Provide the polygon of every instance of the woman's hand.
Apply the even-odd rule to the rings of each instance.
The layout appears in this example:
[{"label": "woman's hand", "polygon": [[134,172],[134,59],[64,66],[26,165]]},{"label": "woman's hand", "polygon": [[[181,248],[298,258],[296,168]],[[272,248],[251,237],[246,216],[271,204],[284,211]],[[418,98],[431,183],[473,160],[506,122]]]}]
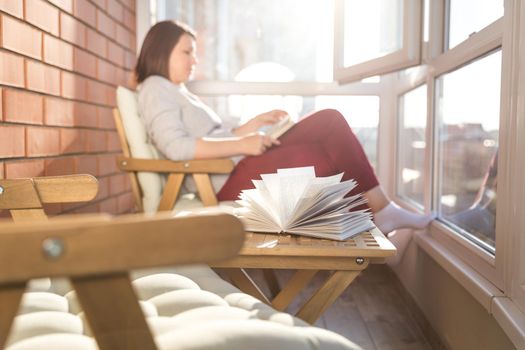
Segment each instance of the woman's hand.
[{"label": "woman's hand", "polygon": [[282,119],[283,117],[287,115],[287,112],[282,110],[273,110],[268,112],[260,114],[250,120],[246,123],[240,126],[233,130],[233,133],[238,136],[242,136],[247,135],[251,133],[257,132],[260,128],[266,125],[271,125],[276,123]]},{"label": "woman's hand", "polygon": [[258,124],[257,130],[258,129],[262,127],[262,126],[274,124],[278,122],[288,114],[286,111],[280,110],[273,110],[268,112],[257,115],[256,117],[252,119],[254,122]]},{"label": "woman's hand", "polygon": [[263,154],[266,150],[274,145],[279,145],[280,143],[278,140],[262,134],[258,133],[253,133],[244,137],[239,140],[242,154],[255,156]]}]

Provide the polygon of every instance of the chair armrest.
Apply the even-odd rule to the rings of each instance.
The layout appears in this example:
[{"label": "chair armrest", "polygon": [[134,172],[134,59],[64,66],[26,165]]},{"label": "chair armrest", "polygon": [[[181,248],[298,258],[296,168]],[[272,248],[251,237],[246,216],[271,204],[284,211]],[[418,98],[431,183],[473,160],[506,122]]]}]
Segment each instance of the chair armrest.
[{"label": "chair armrest", "polygon": [[215,159],[193,160],[181,161],[161,160],[147,159],[131,158],[123,156],[117,156],[117,164],[120,170],[125,171],[139,171],[152,172],[175,173],[230,173],[234,167],[234,162],[230,159]]},{"label": "chair armrest", "polygon": [[98,191],[98,182],[96,178],[90,175],[64,175],[66,176],[43,177],[39,177],[23,179],[0,179],[0,209],[41,208],[43,203],[67,203],[89,201],[95,198]]},{"label": "chair armrest", "polygon": [[243,226],[236,217],[226,214],[211,214],[174,218],[168,213],[153,215],[136,214],[112,218],[107,215],[74,216],[70,218],[66,216],[53,220],[35,223],[0,223],[0,284],[26,281],[33,278],[64,276],[74,277],[115,273],[136,269],[159,266],[219,261],[234,256],[241,249],[244,239]]}]

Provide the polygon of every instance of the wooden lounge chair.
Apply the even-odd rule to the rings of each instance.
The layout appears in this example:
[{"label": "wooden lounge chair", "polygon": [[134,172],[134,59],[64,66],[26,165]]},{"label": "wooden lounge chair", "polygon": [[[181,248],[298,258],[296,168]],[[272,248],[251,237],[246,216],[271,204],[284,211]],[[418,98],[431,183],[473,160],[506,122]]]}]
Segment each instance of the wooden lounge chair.
[{"label": "wooden lounge chair", "polygon": [[[186,175],[192,176],[198,191],[198,199],[186,200],[180,198],[177,207],[181,209],[198,206],[214,206],[219,205],[210,178],[210,174],[228,174],[233,170],[234,164],[230,159],[218,159],[175,161],[160,159],[154,146],[150,143],[144,126],[138,112],[136,93],[130,90],[120,86],[117,90],[118,109],[114,109],[114,117],[123,153],[117,160],[119,169],[129,174],[136,205],[139,211],[151,212],[169,210],[173,209],[179,197],[181,186]],[[259,298],[262,295],[249,276],[244,270],[230,269],[228,273],[233,282],[244,291]],[[273,297],[279,293],[280,287],[275,274],[273,270],[265,269],[263,271],[266,282]],[[169,174],[165,186],[161,176],[162,173]]]},{"label": "wooden lounge chair", "polygon": [[[96,339],[80,334],[47,334],[32,337],[10,345],[9,350],[22,350],[47,348],[60,349],[203,349],[211,347],[222,349],[264,348],[268,345],[276,349],[300,348],[325,349],[354,349],[356,345],[333,333],[313,327],[287,314],[278,312],[236,289],[213,274],[198,276],[197,282],[212,292],[199,289],[195,282],[186,279],[183,289],[176,275],[153,275],[131,282],[128,271],[134,269],[167,265],[217,261],[234,256],[241,246],[243,239],[242,227],[236,218],[223,214],[196,217],[174,218],[167,213],[154,216],[135,215],[113,218],[106,215],[96,215],[48,220],[42,210],[42,203],[56,202],[65,197],[73,200],[73,194],[63,190],[63,177],[47,179],[0,180],[0,209],[10,209],[17,216],[23,212],[26,222],[0,223],[0,348],[2,348],[21,299],[26,282],[32,278],[65,276],[71,279],[89,327],[89,333]],[[167,313],[166,317],[150,317],[146,322],[136,297],[171,287],[174,278],[179,290],[165,291],[153,297],[160,314]],[[65,183],[77,188],[81,195],[86,187],[90,187],[91,197],[96,183],[93,177],[65,177]],[[148,279],[154,282],[149,289],[140,289]],[[83,186],[75,185],[75,178],[85,182]],[[201,245],[204,234],[208,244]],[[191,299],[182,304],[182,297]]]},{"label": "wooden lounge chair", "polygon": [[[192,176],[203,206],[215,206],[218,202],[210,178],[210,174],[228,174],[233,170],[234,164],[230,159],[218,159],[175,161],[160,159],[155,147],[148,142],[148,138],[143,124],[139,117],[135,92],[119,86],[117,92],[117,98],[119,109],[114,109],[114,118],[123,152],[123,155],[118,157],[118,166],[121,170],[129,173],[136,204],[139,211],[153,212],[173,209],[179,195],[182,184],[186,175]],[[165,186],[159,174],[167,174],[167,180]]]}]

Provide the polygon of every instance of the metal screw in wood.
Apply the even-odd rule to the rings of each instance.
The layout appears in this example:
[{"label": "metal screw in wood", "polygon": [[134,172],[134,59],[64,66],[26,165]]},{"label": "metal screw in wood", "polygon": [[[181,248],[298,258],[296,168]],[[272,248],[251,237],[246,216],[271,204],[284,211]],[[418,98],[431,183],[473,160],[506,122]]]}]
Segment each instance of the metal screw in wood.
[{"label": "metal screw in wood", "polygon": [[189,163],[184,163],[184,167],[187,168],[189,168],[190,164],[189,166]]},{"label": "metal screw in wood", "polygon": [[1,185],[0,188],[0,195],[4,193],[4,189]]},{"label": "metal screw in wood", "polygon": [[46,238],[42,243],[42,249],[45,256],[50,259],[57,259],[61,257],[63,255],[64,251],[64,243],[62,239],[60,238]]},{"label": "metal screw in wood", "polygon": [[358,265],[362,265],[364,263],[365,259],[362,257],[358,257],[356,258],[356,262]]},{"label": "metal screw in wood", "polygon": [[126,166],[127,165],[127,161],[123,161],[121,162],[122,166]]}]

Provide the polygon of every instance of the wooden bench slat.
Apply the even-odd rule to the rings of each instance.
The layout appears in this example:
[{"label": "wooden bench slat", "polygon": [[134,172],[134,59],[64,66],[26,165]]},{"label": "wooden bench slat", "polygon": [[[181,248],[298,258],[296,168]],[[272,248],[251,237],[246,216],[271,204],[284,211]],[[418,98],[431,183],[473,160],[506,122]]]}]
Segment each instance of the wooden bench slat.
[{"label": "wooden bench slat", "polygon": [[[19,281],[42,277],[73,276],[108,273],[126,271],[134,269],[186,263],[211,262],[225,259],[236,255],[244,242],[244,230],[239,220],[231,215],[223,214],[174,218],[167,214],[153,217],[141,214],[116,218],[108,222],[107,216],[98,219],[92,215],[85,219],[78,217],[71,220],[51,220],[44,222],[32,223],[4,224],[0,229],[0,282]],[[43,246],[45,239],[48,244],[61,243],[64,249],[62,255],[54,259],[45,256]],[[53,242],[48,239],[58,239]]]}]

